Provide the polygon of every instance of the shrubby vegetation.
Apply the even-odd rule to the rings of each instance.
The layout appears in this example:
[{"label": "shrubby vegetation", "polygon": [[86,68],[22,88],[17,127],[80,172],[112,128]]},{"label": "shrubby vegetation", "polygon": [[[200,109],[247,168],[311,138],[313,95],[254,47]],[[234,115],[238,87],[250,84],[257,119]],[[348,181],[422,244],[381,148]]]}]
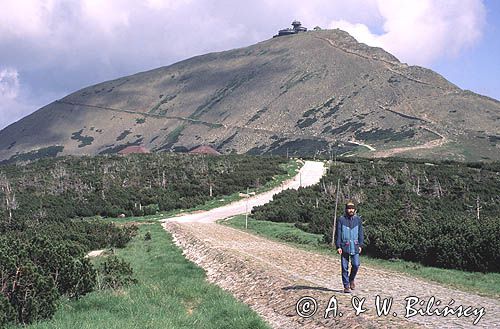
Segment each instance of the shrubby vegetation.
[{"label": "shrubby vegetation", "polygon": [[286,161],[278,158],[257,158],[242,156],[223,156],[219,157],[160,154],[135,156],[67,157],[52,159],[43,159],[32,163],[0,166],[0,327],[9,322],[25,324],[54,315],[59,297],[78,298],[97,288],[117,288],[135,282],[132,269],[127,263],[112,256],[96,269],[85,256],[88,251],[96,249],[124,247],[136,233],[137,226],[118,227],[111,223],[97,219],[91,220],[82,218],[100,215],[109,217],[154,214],[159,211],[197,206],[212,198],[263,185],[275,175],[285,173],[278,165]]},{"label": "shrubby vegetation", "polygon": [[256,219],[293,223],[304,231],[323,234],[325,243],[331,242],[337,180],[340,179],[340,195],[338,215],[343,212],[344,199],[352,198],[359,202],[358,212],[364,219],[365,235],[367,246],[364,251],[374,256],[387,259],[396,258],[419,262],[426,265],[471,271],[500,272],[500,187],[500,163],[461,163],[447,162],[432,164],[417,160],[373,160],[348,158],[340,160],[316,186],[298,190],[287,190],[276,196],[272,202],[253,210],[253,214]]},{"label": "shrubby vegetation", "polygon": [[193,207],[213,198],[256,187],[263,185],[275,175],[286,173],[279,165],[287,161],[282,158],[272,157],[260,158],[233,155],[216,157],[199,155],[143,154],[130,156],[68,157],[54,159],[45,159],[23,166],[10,165],[0,167],[0,185],[9,185],[12,192],[7,197],[12,199],[15,194],[15,202],[3,210],[13,212],[8,224],[16,226],[27,221],[43,222],[55,219],[65,218],[88,217],[98,215],[109,217],[115,217],[121,214],[140,216],[168,210]]},{"label": "shrubby vegetation", "polygon": [[116,256],[112,256],[107,258],[99,268],[97,274],[97,283],[98,289],[117,289],[137,282],[133,275],[133,271],[129,263],[121,259]]},{"label": "shrubby vegetation", "polygon": [[0,240],[0,298],[2,306],[0,310],[0,324],[13,321],[19,323],[29,323],[36,320],[49,318],[54,314],[59,297],[63,295],[69,298],[78,298],[93,290],[96,283],[96,271],[88,259],[84,257],[86,252],[94,248],[115,247],[123,247],[131,238],[135,231],[131,229],[122,229],[110,224],[68,220],[68,223],[61,222],[61,227],[54,223],[28,229],[24,231],[13,230],[3,231]]}]

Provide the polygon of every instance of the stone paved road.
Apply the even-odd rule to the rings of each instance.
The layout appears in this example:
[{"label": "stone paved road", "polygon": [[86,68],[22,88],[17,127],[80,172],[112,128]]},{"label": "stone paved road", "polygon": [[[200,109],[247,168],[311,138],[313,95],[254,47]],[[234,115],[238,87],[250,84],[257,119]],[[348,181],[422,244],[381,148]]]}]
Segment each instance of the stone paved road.
[{"label": "stone paved road", "polygon": [[[322,255],[297,249],[287,245],[262,238],[223,225],[212,223],[180,223],[170,222],[163,224],[165,228],[172,233],[176,242],[184,251],[187,258],[204,268],[209,279],[252,307],[275,328],[330,328],[336,325],[363,328],[409,328],[414,327],[437,328],[500,328],[500,301],[462,292],[393,272],[365,267],[362,263],[357,280],[357,288],[354,295],[342,294],[340,276],[340,264],[338,255]],[[406,319],[405,299],[410,296],[414,296],[427,303],[433,295],[440,304],[437,308],[441,310],[453,300],[452,307],[455,311],[460,304],[467,311],[468,317],[428,315],[417,315]],[[310,318],[304,319],[298,316],[295,309],[297,300],[308,295],[318,301],[317,313]],[[388,316],[377,316],[375,308],[375,299],[377,295],[383,298],[392,298],[392,307]],[[337,300],[338,309],[344,316],[324,318],[324,313],[328,303],[333,296]],[[367,311],[356,317],[350,300],[354,296],[365,298],[364,307]],[[477,325],[473,325],[474,320],[478,318],[478,314],[472,314],[482,308],[484,312]],[[426,309],[426,305],[420,306],[415,305],[410,309]],[[436,309],[435,305],[430,308],[431,312]]]}]

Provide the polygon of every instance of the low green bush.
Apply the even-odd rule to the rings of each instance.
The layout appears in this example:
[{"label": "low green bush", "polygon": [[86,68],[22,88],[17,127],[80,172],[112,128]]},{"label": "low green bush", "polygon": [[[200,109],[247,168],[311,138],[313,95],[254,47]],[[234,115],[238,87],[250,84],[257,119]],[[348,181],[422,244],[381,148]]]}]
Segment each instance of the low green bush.
[{"label": "low green bush", "polygon": [[105,289],[118,289],[131,284],[137,283],[137,281],[133,275],[133,270],[128,262],[113,255],[107,258],[101,265],[98,270],[98,289],[102,290]]}]

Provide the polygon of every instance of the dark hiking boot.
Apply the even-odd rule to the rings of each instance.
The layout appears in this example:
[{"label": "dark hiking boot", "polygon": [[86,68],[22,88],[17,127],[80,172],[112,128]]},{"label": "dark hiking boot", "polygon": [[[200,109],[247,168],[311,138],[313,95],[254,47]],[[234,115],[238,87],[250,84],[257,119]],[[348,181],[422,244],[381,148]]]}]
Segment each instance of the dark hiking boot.
[{"label": "dark hiking boot", "polygon": [[350,289],[353,290],[355,289],[355,282],[353,281],[351,282],[350,283]]}]

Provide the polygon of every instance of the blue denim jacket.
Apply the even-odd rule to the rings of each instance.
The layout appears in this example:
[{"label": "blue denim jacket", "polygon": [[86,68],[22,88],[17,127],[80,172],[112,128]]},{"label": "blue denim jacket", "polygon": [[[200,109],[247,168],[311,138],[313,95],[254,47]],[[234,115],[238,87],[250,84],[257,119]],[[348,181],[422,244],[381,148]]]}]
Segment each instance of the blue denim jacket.
[{"label": "blue denim jacket", "polygon": [[335,242],[337,249],[342,248],[343,253],[347,253],[351,255],[358,254],[359,252],[359,246],[364,246],[364,241],[362,221],[361,217],[355,214],[354,216],[350,217],[346,215],[341,216],[338,220],[336,224],[336,238]]}]

